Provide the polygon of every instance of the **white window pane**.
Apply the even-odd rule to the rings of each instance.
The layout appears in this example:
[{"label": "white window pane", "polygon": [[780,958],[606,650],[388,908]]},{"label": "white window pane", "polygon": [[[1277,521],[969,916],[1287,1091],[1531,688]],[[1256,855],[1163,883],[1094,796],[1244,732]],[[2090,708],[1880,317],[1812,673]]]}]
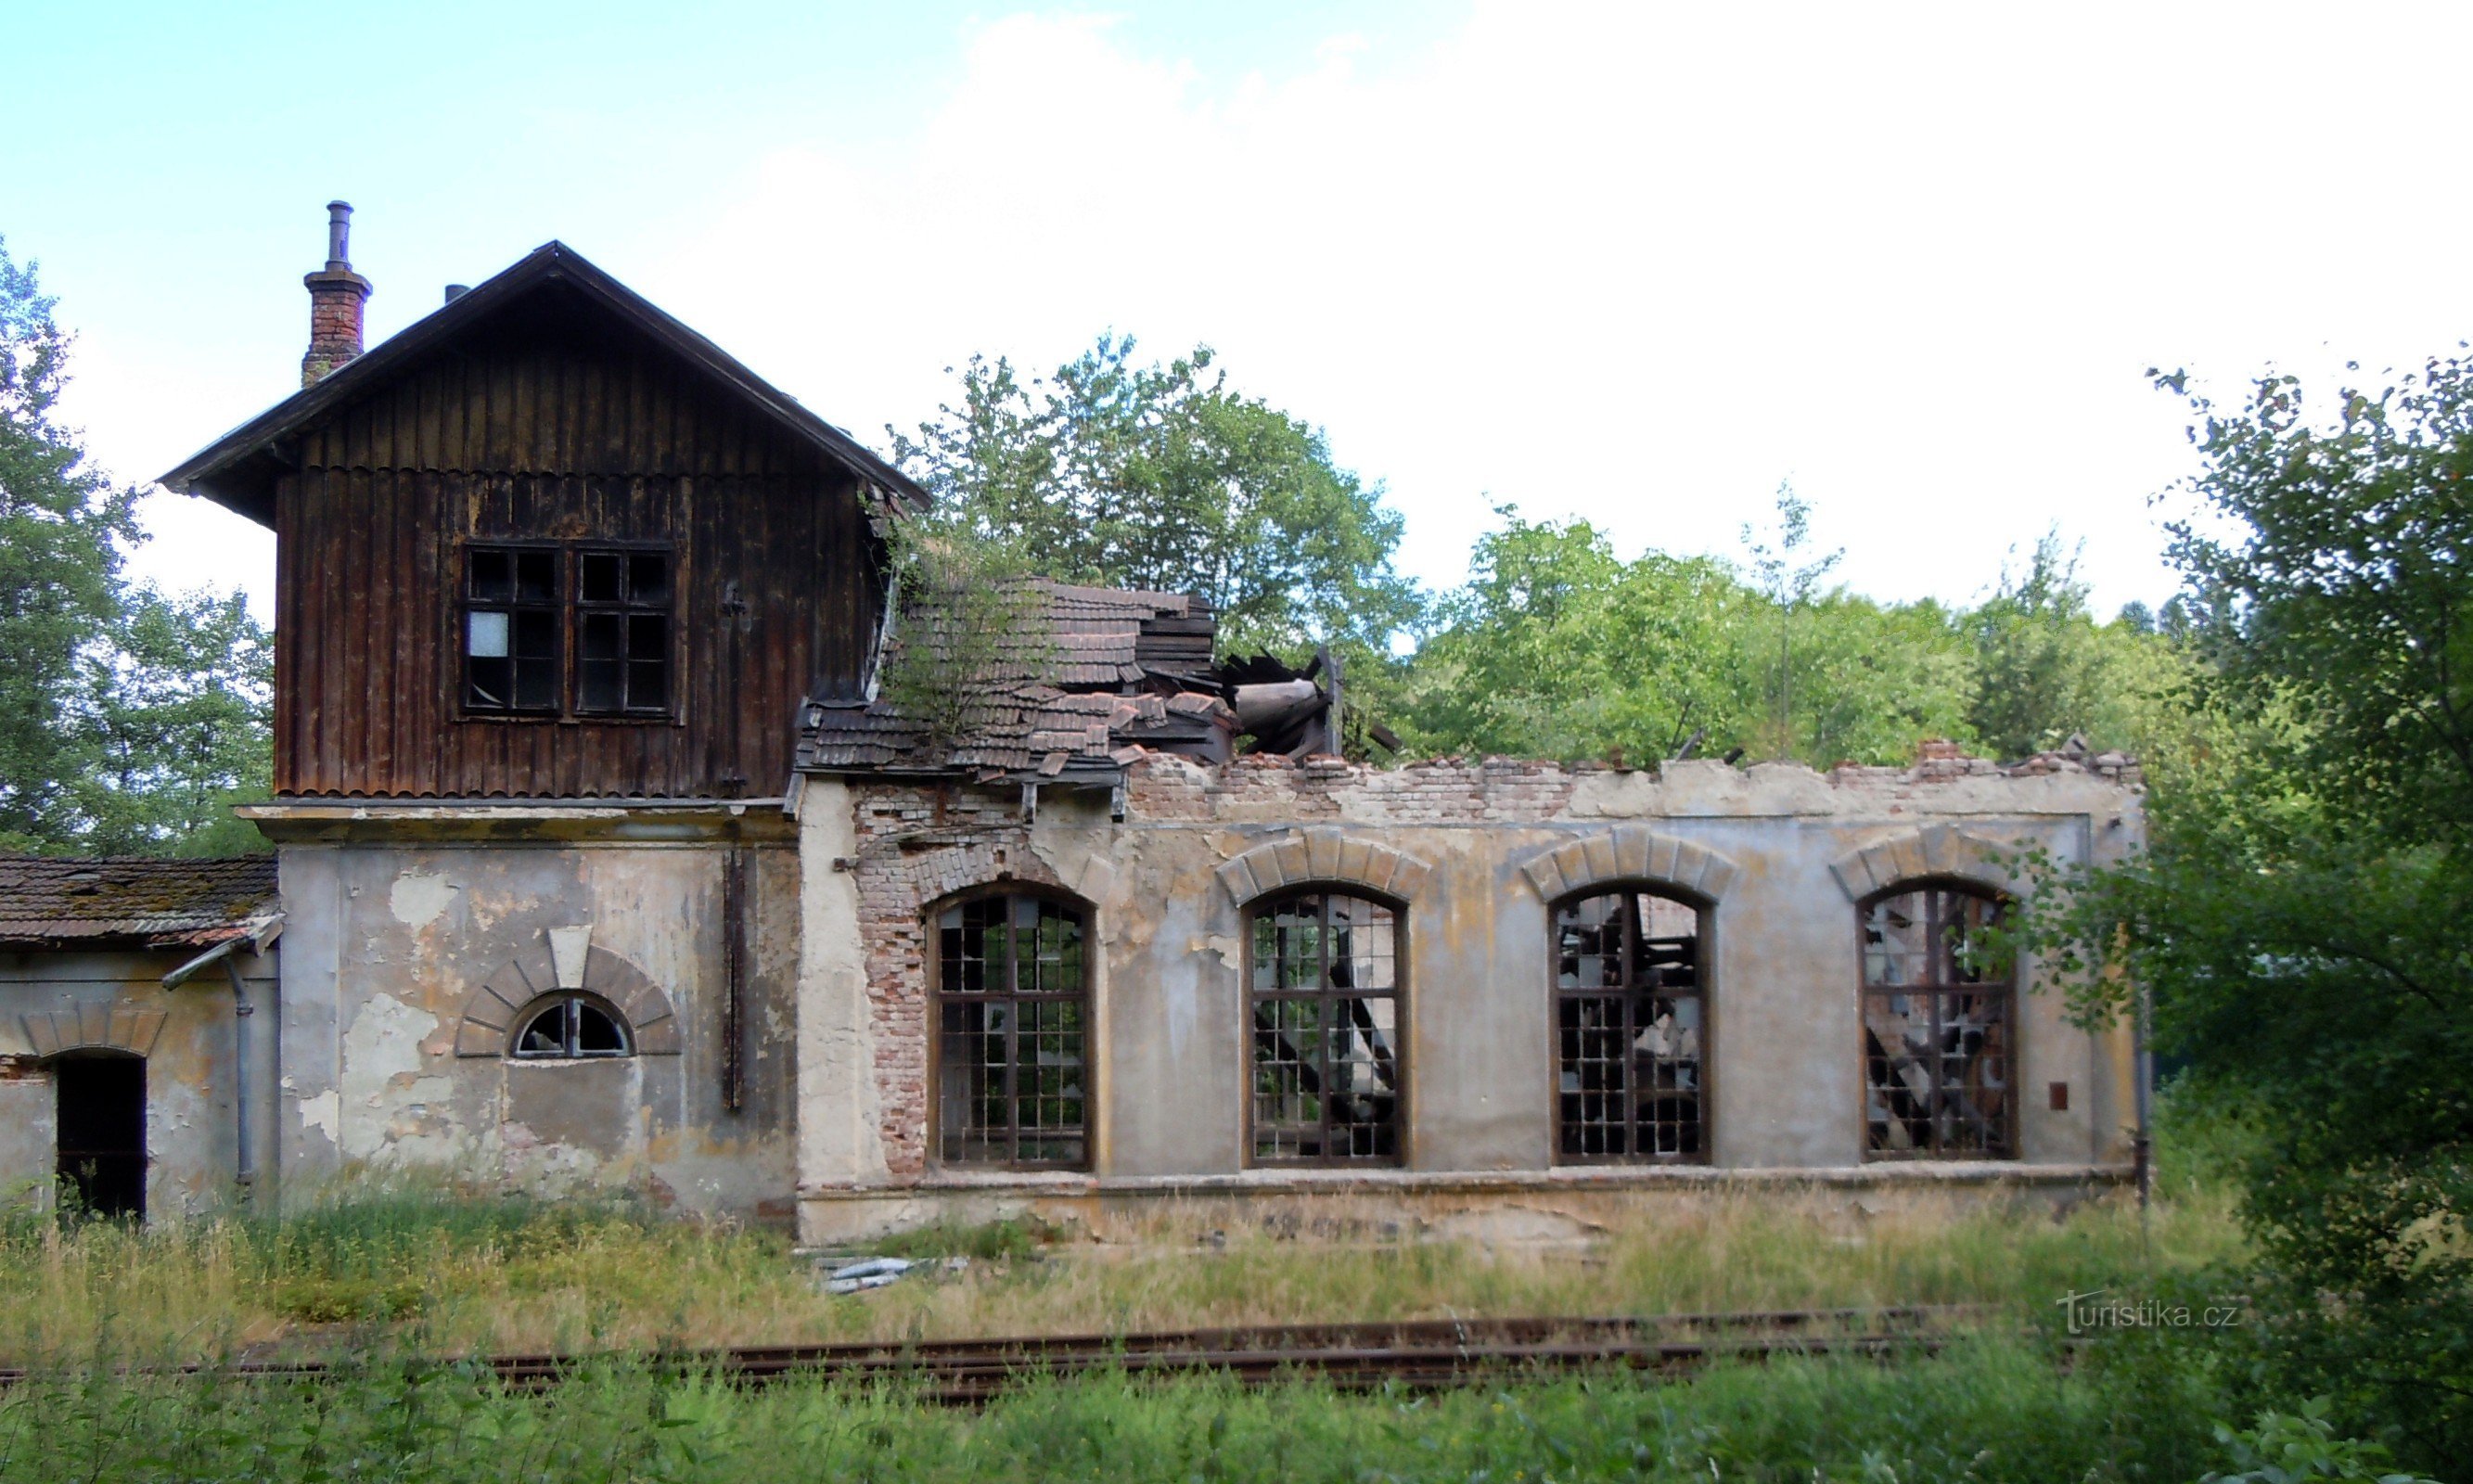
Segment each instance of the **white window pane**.
[{"label": "white window pane", "polygon": [[510,615],[502,611],[474,610],[468,614],[468,653],[473,658],[504,658],[509,653]]}]

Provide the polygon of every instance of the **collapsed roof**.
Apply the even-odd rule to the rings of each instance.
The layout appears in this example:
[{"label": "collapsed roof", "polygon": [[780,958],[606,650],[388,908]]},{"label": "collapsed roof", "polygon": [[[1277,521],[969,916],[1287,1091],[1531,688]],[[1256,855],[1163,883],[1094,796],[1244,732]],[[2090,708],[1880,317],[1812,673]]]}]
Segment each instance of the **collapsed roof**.
[{"label": "collapsed roof", "polygon": [[[1164,752],[1222,762],[1236,753],[1275,751],[1294,757],[1339,751],[1337,670],[1321,659],[1300,672],[1267,657],[1215,664],[1216,619],[1206,602],[1190,595],[1068,585],[1043,578],[1022,580],[1031,622],[996,638],[970,678],[943,737],[883,697],[841,702],[812,699],[803,707],[796,766],[803,774],[884,773],[1111,787],[1146,752]],[[912,599],[886,643],[886,666],[900,665],[902,646],[927,644],[948,653],[955,622],[936,604]]]}]

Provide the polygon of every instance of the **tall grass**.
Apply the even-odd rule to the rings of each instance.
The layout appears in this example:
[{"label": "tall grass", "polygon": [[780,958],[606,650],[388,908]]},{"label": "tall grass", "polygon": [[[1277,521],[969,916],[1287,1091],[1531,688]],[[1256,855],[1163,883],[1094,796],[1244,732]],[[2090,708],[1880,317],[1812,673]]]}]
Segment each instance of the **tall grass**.
[{"label": "tall grass", "polygon": [[1906,1198],[1873,1212],[1839,1192],[1720,1194],[1659,1205],[1633,1225],[1577,1248],[1397,1239],[1347,1247],[1288,1239],[1282,1227],[1212,1232],[1226,1211],[1164,1211],[1138,1242],[1101,1244],[1021,1228],[913,1235],[909,1252],[976,1251],[964,1272],[930,1272],[858,1297],[826,1297],[781,1233],[670,1219],[626,1201],[537,1201],[401,1181],[347,1190],[282,1216],[235,1214],[143,1228],[24,1220],[0,1231],[0,1360],[79,1356],[102,1347],[204,1354],[332,1347],[377,1329],[437,1352],[793,1343],[846,1339],[1124,1331],[1211,1325],[1562,1313],[1607,1314],[1953,1303],[2045,1309],[2068,1291],[2133,1288],[2231,1257],[2240,1241],[2222,1197],[2194,1186],[2143,1221],[2118,1198],[2056,1218],[2038,1204],[1988,1208],[1972,1200]]},{"label": "tall grass", "polygon": [[2092,1364],[2064,1373],[2031,1341],[1986,1339],[1893,1366],[1815,1360],[1716,1371],[1687,1385],[1615,1375],[1423,1395],[1339,1396],[1309,1382],[1255,1394],[1211,1378],[1151,1383],[1116,1376],[1023,1387],[976,1414],[917,1405],[898,1389],[852,1390],[811,1385],[745,1392],[708,1380],[676,1381],[614,1361],[543,1398],[509,1395],[473,1368],[370,1363],[326,1385],[74,1372],[46,1373],[0,1395],[0,1481],[386,1478],[411,1484],[527,1477],[568,1481],[976,1480],[1338,1481],[1811,1480],[1921,1481],[2192,1480],[2220,1458],[2205,1423],[2215,1398],[2195,1380],[2160,1408],[2149,1376]]}]

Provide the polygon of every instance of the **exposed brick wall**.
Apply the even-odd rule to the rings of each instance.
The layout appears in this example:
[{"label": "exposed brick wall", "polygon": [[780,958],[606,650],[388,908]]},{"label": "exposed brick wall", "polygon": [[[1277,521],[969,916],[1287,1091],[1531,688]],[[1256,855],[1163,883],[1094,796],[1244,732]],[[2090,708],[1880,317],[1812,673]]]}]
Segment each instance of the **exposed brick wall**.
[{"label": "exposed brick wall", "polygon": [[879,1133],[889,1170],[898,1178],[924,1171],[929,1088],[925,912],[932,903],[962,890],[1010,880],[1062,888],[1051,870],[1030,849],[1020,816],[1020,793],[968,787],[868,784],[856,787],[859,921],[866,955],[869,1008],[880,1113]]}]

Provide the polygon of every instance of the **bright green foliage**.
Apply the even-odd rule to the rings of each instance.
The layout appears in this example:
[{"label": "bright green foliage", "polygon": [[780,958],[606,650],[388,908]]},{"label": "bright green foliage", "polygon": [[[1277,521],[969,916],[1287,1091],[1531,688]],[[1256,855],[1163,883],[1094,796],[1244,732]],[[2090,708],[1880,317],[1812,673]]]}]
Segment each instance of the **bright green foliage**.
[{"label": "bright green foliage", "polygon": [[2246,1217],[2264,1260],[2247,1284],[2267,1320],[2266,1376],[2276,1396],[2331,1395],[2341,1426],[2394,1428],[2405,1458],[2430,1467],[2473,1455],[2473,1256],[2463,1214],[2473,1204],[2473,365],[2441,359],[2379,393],[2341,392],[2321,418],[2292,377],[2269,377],[2229,411],[2195,397],[2200,471],[2192,481],[2210,523],[2178,530],[2175,555],[2194,586],[2188,642],[2200,658],[2201,744],[2175,760],[2153,793],[2152,849],[2142,861],[2077,880],[2073,905],[2045,924],[2065,968],[2118,961],[2126,977],[2081,979],[2082,1011],[2117,1013],[2128,982],[2152,992],[2158,1047],[2193,1058],[2192,1089],[2253,1123],[2259,1142],[2246,1178]]},{"label": "bright green foliage", "polygon": [[2023,575],[2005,572],[1993,596],[1963,616],[1962,625],[1976,656],[1967,719],[1979,742],[1991,756],[2015,757],[2061,747],[2073,733],[2083,735],[2097,748],[2117,748],[2149,758],[2178,745],[2185,724],[2189,661],[2173,645],[2158,638],[2141,612],[2100,626],[2087,609],[2088,586],[2077,577],[2076,557],[2063,557],[2057,531],[2040,539]]},{"label": "bright green foliage", "polygon": [[272,658],[266,634],[235,598],[168,595],[122,580],[120,544],[139,539],[132,515],[136,491],[118,488],[86,464],[74,433],[54,419],[68,346],[31,265],[16,267],[0,245],[0,849],[199,854],[260,849],[263,843],[224,807],[237,798],[262,797],[268,778],[267,706]]},{"label": "bright green foliage", "polygon": [[2260,1415],[2256,1428],[2241,1430],[2219,1426],[2217,1436],[2231,1453],[2239,1473],[2209,1473],[2201,1484],[2307,1484],[2318,1480],[2359,1480],[2381,1484],[2438,1484],[2423,1475],[2384,1471],[2389,1450],[2376,1444],[2340,1438],[2328,1417],[2329,1405],[2323,1399],[2313,1399],[2296,1414],[2270,1412]]},{"label": "bright green foliage", "polygon": [[1102,335],[1092,349],[1043,381],[1024,384],[1008,361],[972,358],[961,374],[962,396],[910,437],[888,428],[897,461],[938,495],[948,518],[1015,550],[1032,569],[1067,581],[1200,594],[1218,611],[1226,648],[1297,653],[1326,642],[1381,655],[1421,614],[1416,589],[1391,568],[1402,518],[1381,505],[1382,491],[1333,466],[1323,435],[1301,420],[1231,390],[1207,347],[1166,364],[1135,365],[1132,338]]},{"label": "bright green foliage", "polygon": [[39,293],[35,265],[16,266],[0,242],[0,841],[62,840],[74,827],[76,803],[68,797],[81,772],[71,710],[84,679],[82,657],[117,612],[118,554],[113,542],[134,539],[133,491],[115,488],[86,464],[73,435],[55,421],[54,411],[64,378],[68,339],[53,321],[53,300]]},{"label": "bright green foliage", "polygon": [[[1587,522],[1530,521],[1503,506],[1504,528],[1479,539],[1471,583],[1445,602],[1441,628],[1417,653],[1407,732],[1418,750],[1656,762],[1706,729],[1699,752],[1713,755],[1739,745],[1760,756],[1791,755],[1815,763],[1905,761],[1922,736],[1966,736],[1963,706],[1969,659],[1957,628],[1936,605],[1885,606],[1841,591],[1763,594],[1721,561],[1648,553],[1628,562]],[[1780,737],[1780,680],[1791,687],[1790,736]]]}]

